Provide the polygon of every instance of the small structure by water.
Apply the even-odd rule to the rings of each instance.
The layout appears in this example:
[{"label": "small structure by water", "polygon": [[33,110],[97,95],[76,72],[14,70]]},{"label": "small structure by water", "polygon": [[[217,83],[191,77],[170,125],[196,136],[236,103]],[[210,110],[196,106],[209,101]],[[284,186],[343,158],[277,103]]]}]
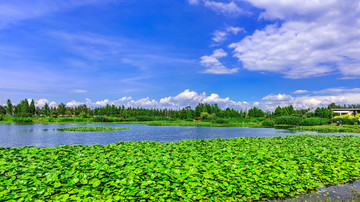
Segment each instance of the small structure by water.
[{"label": "small structure by water", "polygon": [[347,115],[345,114],[351,115],[355,115],[360,113],[360,108],[350,108],[346,109],[332,109],[333,112],[339,115]]}]

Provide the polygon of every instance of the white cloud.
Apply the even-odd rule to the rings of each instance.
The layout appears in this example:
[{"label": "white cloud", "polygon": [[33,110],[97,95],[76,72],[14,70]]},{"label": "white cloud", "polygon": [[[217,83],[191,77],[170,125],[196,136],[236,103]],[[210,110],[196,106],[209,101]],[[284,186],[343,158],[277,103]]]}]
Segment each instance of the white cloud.
[{"label": "white cloud", "polygon": [[235,35],[239,33],[240,31],[244,31],[244,28],[240,27],[237,27],[229,26],[225,29],[229,32],[230,32]]},{"label": "white cloud", "polygon": [[228,68],[223,65],[218,59],[227,56],[227,53],[222,49],[218,49],[214,51],[212,55],[208,56],[202,56],[201,59],[200,64],[208,68],[202,73],[219,74],[232,74],[238,72],[239,68]]},{"label": "white cloud", "polygon": [[78,90],[73,90],[70,92],[79,94],[83,93],[87,93],[89,91],[81,89],[76,89]]},{"label": "white cloud", "polygon": [[297,90],[291,93],[296,94],[302,94],[307,93],[310,91],[304,90]]},{"label": "white cloud", "polygon": [[240,31],[244,31],[244,29],[240,27],[227,26],[224,30],[216,30],[213,34],[213,38],[211,39],[215,42],[220,43],[226,40],[229,33],[231,33],[235,35],[239,33]]},{"label": "white cloud", "polygon": [[0,29],[5,27],[11,24],[15,24],[21,21],[35,18],[47,15],[51,13],[58,12],[78,7],[86,5],[110,2],[108,0],[102,1],[104,0],[88,0],[84,1],[62,0],[54,0],[50,1],[44,0],[29,1],[17,0],[13,0],[11,1],[0,1]]},{"label": "white cloud", "polygon": [[206,8],[207,7],[213,10],[218,13],[221,13],[227,15],[237,15],[247,13],[239,7],[232,1],[228,3],[218,2],[216,1],[204,0],[204,4]]},{"label": "white cloud", "polygon": [[40,99],[36,101],[35,102],[35,106],[37,107],[41,107],[45,106],[46,103],[49,103],[49,100],[45,99]]},{"label": "white cloud", "polygon": [[[228,97],[222,97],[218,94],[212,92],[209,96],[204,92],[200,93],[187,89],[177,95],[164,97],[158,100],[147,97],[136,100],[129,97],[123,97],[116,100],[112,100],[106,99],[93,102],[86,97],[85,102],[82,102],[73,100],[67,103],[66,106],[73,107],[85,104],[89,107],[103,107],[108,104],[110,105],[130,107],[154,108],[165,109],[163,108],[174,109],[183,108],[187,106],[191,106],[193,110],[198,103],[218,104],[219,107],[223,109],[228,108],[247,110],[255,106],[264,110],[265,111],[269,110],[273,112],[278,105],[282,107],[286,106],[293,105],[295,109],[303,109],[321,107],[327,107],[329,104],[334,103],[341,105],[348,104],[360,104],[360,88],[355,88],[353,89],[342,89],[342,91],[335,91],[327,89],[318,91],[308,91],[310,94],[299,96],[293,96],[285,94],[273,94],[265,96],[260,100],[251,103],[244,101],[237,101],[233,100]],[[49,100],[45,99],[40,99],[35,101],[35,105],[41,107],[45,105],[45,103],[49,103]],[[312,94],[312,92],[328,92],[324,95]],[[56,102],[50,102],[49,106],[52,107],[56,106]]]},{"label": "white cloud", "polygon": [[234,48],[235,55],[242,63],[244,68],[255,71],[268,71],[280,73],[285,75],[285,77],[295,79],[327,75],[333,73],[339,73],[345,78],[355,78],[360,76],[360,19],[360,12],[359,3],[355,1],[345,2],[338,0],[322,0],[316,1],[310,0],[302,1],[301,6],[298,5],[298,1],[292,0],[287,1],[267,0],[247,0],[257,7],[265,10],[260,17],[267,19],[280,19],[284,21],[281,25],[269,25],[262,30],[257,30],[251,35],[246,37],[239,42],[230,44],[230,48]]},{"label": "white cloud", "polygon": [[213,36],[212,40],[216,42],[222,42],[226,40],[227,33],[223,31],[216,30],[213,34]]},{"label": "white cloud", "polygon": [[342,88],[331,88],[322,90],[315,91],[301,90],[297,90],[291,93],[296,94],[302,94],[306,93],[311,94],[332,94],[332,95],[348,93],[360,93],[360,88],[354,88],[350,89]]},{"label": "white cloud", "polygon": [[262,100],[277,101],[292,100],[293,98],[292,96],[284,94],[279,94],[277,95],[270,95],[266,96],[263,98],[262,99]]},{"label": "white cloud", "polygon": [[192,5],[196,5],[199,4],[200,0],[188,0],[188,3]]},{"label": "white cloud", "polygon": [[[333,94],[350,93],[360,93],[360,88],[344,89],[346,88],[328,88],[330,89],[326,89],[317,91],[313,91],[310,93],[317,94]],[[359,100],[360,102],[360,98],[359,96]]]},{"label": "white cloud", "polygon": [[65,105],[68,107],[74,107],[84,104],[84,103],[73,100],[69,102]]}]

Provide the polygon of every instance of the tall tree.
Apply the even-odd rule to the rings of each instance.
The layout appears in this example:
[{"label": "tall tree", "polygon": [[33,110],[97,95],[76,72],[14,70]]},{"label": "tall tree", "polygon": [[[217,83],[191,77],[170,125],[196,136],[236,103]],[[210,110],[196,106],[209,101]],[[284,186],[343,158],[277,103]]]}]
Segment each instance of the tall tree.
[{"label": "tall tree", "polygon": [[14,112],[13,105],[10,100],[10,99],[7,100],[7,104],[6,113],[9,115],[13,115]]},{"label": "tall tree", "polygon": [[29,109],[31,115],[34,116],[36,111],[34,100],[32,99],[30,104]]}]

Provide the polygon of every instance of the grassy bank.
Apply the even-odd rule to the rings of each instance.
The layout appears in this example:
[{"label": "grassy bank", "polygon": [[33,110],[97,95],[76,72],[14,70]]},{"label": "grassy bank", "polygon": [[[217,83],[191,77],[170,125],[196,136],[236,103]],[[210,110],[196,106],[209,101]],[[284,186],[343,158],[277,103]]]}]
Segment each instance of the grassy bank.
[{"label": "grassy bank", "polygon": [[123,130],[127,130],[130,128],[118,127],[112,127],[107,126],[103,127],[72,127],[56,129],[59,131],[66,131],[83,132],[95,132],[108,131]]},{"label": "grassy bank", "polygon": [[53,124],[67,124],[71,123],[78,124],[147,124],[151,126],[183,126],[206,127],[269,127],[282,128],[301,131],[311,131],[331,133],[335,133],[339,132],[344,133],[360,133],[360,125],[344,125],[338,126],[335,124],[327,124],[315,126],[301,126],[288,124],[284,124],[280,123],[276,124],[269,120],[263,121],[264,119],[260,120],[256,119],[222,119],[221,123],[217,120],[213,121],[189,121],[177,119],[170,119],[162,118],[166,120],[159,120],[155,118],[153,121],[139,121],[134,118],[125,119],[117,118],[106,118],[106,121],[102,122],[96,121],[98,119],[90,118],[53,118],[45,117],[19,118],[9,117],[0,122],[1,123],[30,123]]},{"label": "grassy bank", "polygon": [[316,190],[319,186],[355,180],[360,178],[360,137],[350,136],[297,135],[291,136],[264,138],[204,139],[169,143],[162,143],[146,141],[136,142],[121,142],[102,146],[98,145],[88,146],[73,145],[50,148],[25,147],[21,148],[0,148],[0,201],[15,200],[33,200],[37,199],[46,200],[77,200],[88,201],[112,199],[117,201],[130,200],[151,200],[160,201],[169,199],[174,201],[189,200],[210,200],[214,201],[237,200],[262,200],[287,197],[306,192]]},{"label": "grassy bank", "polygon": [[335,124],[330,124],[330,125],[312,126],[299,126],[290,128],[288,128],[292,130],[303,131],[312,131],[328,133],[360,133],[360,126],[356,125],[346,125],[338,126]]}]

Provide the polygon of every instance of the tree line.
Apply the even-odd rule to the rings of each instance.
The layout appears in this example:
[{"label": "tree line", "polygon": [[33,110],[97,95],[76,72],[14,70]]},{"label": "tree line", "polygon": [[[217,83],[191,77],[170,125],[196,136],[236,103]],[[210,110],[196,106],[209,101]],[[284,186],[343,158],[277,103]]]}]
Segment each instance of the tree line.
[{"label": "tree line", "polygon": [[[103,107],[90,108],[84,104],[74,107],[67,106],[63,103],[58,104],[60,105],[50,107],[47,103],[42,107],[36,107],[34,100],[28,101],[26,98],[16,105],[14,104],[8,98],[6,106],[0,106],[0,115],[8,115],[18,117],[70,117],[75,116],[83,118],[98,116],[119,117],[124,119],[134,117],[141,116],[188,119],[186,120],[200,119],[235,118],[249,118],[266,117],[271,118],[279,116],[295,116],[310,117],[333,118],[333,113],[330,109],[339,107],[333,103],[326,108],[324,107],[319,107],[314,110],[310,109],[295,109],[292,105],[284,107],[277,106],[274,112],[266,111],[266,112],[256,107],[251,108],[248,110],[238,110],[227,108],[223,110],[216,104],[199,103],[194,109],[188,106],[178,110],[168,109],[157,109],[153,108],[149,109],[120,106],[110,105],[108,104]],[[354,107],[358,105],[350,105]]]}]

